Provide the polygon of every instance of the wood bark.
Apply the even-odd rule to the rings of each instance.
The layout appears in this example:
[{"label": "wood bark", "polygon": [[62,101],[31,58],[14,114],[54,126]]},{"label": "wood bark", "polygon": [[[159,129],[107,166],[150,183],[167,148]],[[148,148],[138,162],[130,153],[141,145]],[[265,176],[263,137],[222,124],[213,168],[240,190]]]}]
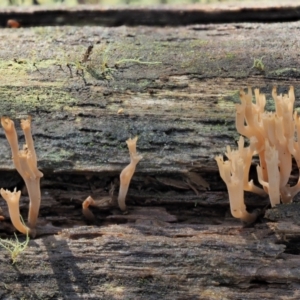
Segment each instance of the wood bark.
[{"label": "wood bark", "polygon": [[[156,172],[183,172],[192,168],[199,169],[203,167],[216,170],[216,165],[213,159],[215,155],[223,152],[226,144],[233,145],[238,136],[234,123],[234,107],[239,101],[238,90],[247,86],[258,87],[268,96],[267,108],[272,109],[274,104],[270,96],[272,85],[279,85],[279,93],[287,91],[290,84],[295,84],[296,96],[298,92],[297,79],[299,74],[297,30],[299,25],[295,23],[254,24],[250,23],[194,26],[175,28],[143,27],[63,27],[59,29],[48,27],[12,30],[4,28],[1,32],[1,113],[17,120],[30,114],[33,119],[33,132],[41,169],[50,171],[95,172],[119,172],[128,161],[126,142],[127,137],[139,135],[138,149],[145,157],[139,165],[139,172],[151,173]],[[0,165],[1,170],[12,169],[8,145],[2,133]],[[90,44],[94,47],[86,62],[81,63]],[[263,69],[255,68],[255,61],[262,59]],[[123,113],[117,114],[122,107]]]},{"label": "wood bark", "polygon": [[[251,228],[230,217],[227,192],[218,174],[214,156],[224,152],[226,145],[235,146],[238,137],[234,121],[239,88],[258,87],[267,95],[267,109],[275,109],[270,94],[273,85],[278,85],[278,92],[286,92],[291,84],[295,86],[296,100],[295,106],[299,108],[299,22],[283,23],[246,23],[195,25],[180,27],[76,27],[46,27],[11,29],[0,29],[0,112],[16,121],[21,145],[24,141],[19,124],[20,119],[31,114],[33,121],[33,132],[40,168],[44,173],[38,238],[30,241],[28,249],[21,254],[13,266],[8,253],[0,247],[1,299],[137,299],[299,299],[300,271],[299,248],[299,204],[283,205],[267,211]],[[113,200],[107,198],[111,185],[115,186],[117,194],[119,172],[130,162],[125,139],[139,135],[137,150],[145,157],[139,164],[127,197],[128,214],[121,214]],[[6,188],[23,187],[23,182],[14,171],[9,147],[2,129],[0,135],[0,156],[1,186]],[[90,194],[97,200],[97,207],[91,208],[97,220],[92,223],[82,217],[81,203]],[[1,238],[11,237],[13,230],[4,201],[0,201],[4,221],[0,222]],[[270,201],[246,194],[246,202],[249,209],[260,207],[263,211]],[[210,186],[209,191],[200,183],[191,189],[188,183],[189,171],[201,175]],[[28,199],[24,190],[20,206],[24,218],[28,209]]]}]

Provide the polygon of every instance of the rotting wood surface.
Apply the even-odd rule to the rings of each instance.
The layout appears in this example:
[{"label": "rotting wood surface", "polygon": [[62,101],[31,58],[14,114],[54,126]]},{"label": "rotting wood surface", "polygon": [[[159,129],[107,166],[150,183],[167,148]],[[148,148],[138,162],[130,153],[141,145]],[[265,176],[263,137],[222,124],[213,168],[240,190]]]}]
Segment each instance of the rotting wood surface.
[{"label": "rotting wood surface", "polygon": [[[299,106],[299,90],[298,34],[299,22],[280,24],[261,24],[199,25],[175,28],[123,27],[116,28],[88,27],[32,28],[0,31],[1,60],[0,85],[2,114],[17,120],[29,114],[33,117],[33,130],[40,167],[43,172],[40,234],[38,238],[30,241],[29,247],[19,258],[15,265],[11,265],[8,253],[0,249],[1,288],[0,295],[4,299],[145,299],[299,299],[300,270],[299,259],[299,227],[297,221],[298,204],[283,206],[267,212],[270,223],[263,219],[250,228],[244,228],[229,216],[227,195],[217,173],[214,155],[224,152],[226,144],[234,145],[238,137],[234,124],[234,106],[238,101],[238,89],[249,84],[267,93],[269,110],[274,107],[269,95],[274,84],[279,85],[279,92],[285,92],[290,84],[295,85],[296,106]],[[128,197],[129,212],[126,216],[108,201],[93,210],[98,219],[92,228],[82,217],[81,202],[90,194],[100,199],[107,196],[111,183],[117,184],[118,173],[129,161],[125,140],[134,135],[139,135],[138,150],[144,157],[138,166]],[[0,182],[4,187],[23,186],[19,177],[9,170],[13,170],[7,140],[0,132],[0,166],[4,175]],[[199,197],[193,190],[182,188],[191,170],[201,175],[210,184],[211,192],[198,185]],[[253,207],[266,205],[267,200],[247,196],[248,204]],[[0,222],[2,237],[8,236],[13,231],[8,222]],[[29,200],[23,195],[21,203],[21,213],[25,217]],[[168,178],[179,181],[177,186],[165,184]],[[264,68],[258,68],[253,62],[262,59]],[[0,201],[4,217],[8,217],[4,202]],[[91,44],[94,48],[88,58],[84,55]],[[120,107],[124,114],[117,114]]]},{"label": "rotting wood surface", "polygon": [[[299,93],[297,82],[299,75],[298,49],[299,43],[297,35],[299,23],[264,24],[198,25],[178,28],[130,27],[107,28],[103,27],[45,27],[12,30],[8,29],[1,30],[1,51],[0,110],[2,115],[7,115],[16,120],[30,114],[33,119],[33,132],[41,169],[59,172],[119,172],[128,161],[126,142],[127,137],[139,135],[138,149],[145,158],[139,163],[138,172],[147,173],[184,173],[191,169],[200,170],[202,166],[208,170],[217,169],[213,157],[224,151],[226,144],[233,145],[238,136],[234,126],[235,103],[239,103],[238,89],[249,85],[261,88],[268,96],[267,109],[275,108],[270,96],[271,89],[274,84],[279,85],[279,92],[285,92],[292,83],[295,87],[296,97]],[[12,169],[8,144],[3,133],[0,137],[0,166],[2,170]],[[94,46],[86,62],[81,62],[90,44]],[[264,66],[263,70],[254,67],[254,60],[261,60]],[[122,107],[123,113],[117,114]]]},{"label": "rotting wood surface", "polygon": [[300,262],[297,255],[287,253],[283,240],[279,243],[271,223],[257,225],[253,228],[241,228],[240,224],[204,225],[178,224],[174,226],[165,222],[141,221],[125,225],[116,225],[97,227],[82,227],[78,229],[63,230],[61,235],[49,236],[31,241],[29,249],[23,253],[16,265],[11,265],[5,255],[1,254],[0,264],[2,272],[0,296],[4,299],[19,299],[23,297],[31,299],[204,299],[299,299]]}]

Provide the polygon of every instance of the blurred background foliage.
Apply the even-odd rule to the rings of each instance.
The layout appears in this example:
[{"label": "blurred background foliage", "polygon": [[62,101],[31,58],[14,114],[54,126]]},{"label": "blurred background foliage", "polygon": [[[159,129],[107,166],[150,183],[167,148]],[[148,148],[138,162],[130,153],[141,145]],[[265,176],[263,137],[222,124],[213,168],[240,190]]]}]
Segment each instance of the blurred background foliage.
[{"label": "blurred background foliage", "polygon": [[127,4],[136,5],[146,5],[169,4],[193,4],[197,3],[202,4],[232,2],[244,2],[249,0],[238,0],[240,1],[234,0],[0,0],[0,6],[6,6],[15,5],[19,6],[40,5],[60,5],[62,4],[71,6],[79,4],[93,4],[116,5]]}]

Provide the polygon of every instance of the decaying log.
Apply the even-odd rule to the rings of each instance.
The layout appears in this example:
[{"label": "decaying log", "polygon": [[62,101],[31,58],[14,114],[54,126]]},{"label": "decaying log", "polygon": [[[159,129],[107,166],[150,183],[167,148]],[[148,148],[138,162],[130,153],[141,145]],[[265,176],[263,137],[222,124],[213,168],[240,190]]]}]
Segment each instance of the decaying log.
[{"label": "decaying log", "polygon": [[[145,158],[140,162],[137,172],[150,175],[154,173],[184,173],[191,169],[197,172],[216,171],[216,165],[213,159],[215,155],[223,152],[226,144],[233,145],[238,136],[234,124],[234,105],[239,102],[238,89],[249,85],[262,88],[268,98],[268,109],[272,109],[274,104],[270,99],[271,86],[280,85],[279,92],[286,91],[291,83],[295,86],[297,100],[296,107],[299,103],[297,79],[299,74],[297,53],[298,45],[297,35],[299,23],[283,24],[259,24],[203,25],[177,28],[137,27],[106,28],[102,27],[63,27],[57,32],[55,28],[3,29],[1,33],[1,78],[0,85],[1,100],[0,112],[16,120],[30,114],[34,120],[33,128],[40,168],[44,171],[67,172],[109,172],[117,174],[128,161],[125,139],[131,136],[139,135],[138,148]],[[0,166],[2,170],[12,169],[8,145],[3,134],[0,137]],[[90,44],[94,46],[92,52],[86,62],[81,62]],[[254,65],[261,58],[263,69]],[[121,107],[124,113],[117,114]]]},{"label": "decaying log", "polygon": [[[40,168],[43,172],[41,209],[37,236],[12,266],[9,254],[0,247],[0,266],[1,272],[0,297],[6,299],[147,299],[299,299],[300,276],[299,249],[299,203],[268,209],[269,200],[246,193],[246,202],[249,209],[260,207],[263,215],[249,228],[230,217],[227,192],[218,174],[214,156],[224,152],[226,145],[234,146],[238,138],[234,122],[234,107],[239,101],[238,90],[248,86],[259,87],[267,96],[267,109],[275,109],[270,94],[273,85],[278,85],[278,92],[286,92],[291,84],[295,87],[297,108],[300,103],[298,41],[299,22],[269,24],[245,23],[194,25],[173,28],[147,27],[48,27],[5,29],[0,30],[0,113],[15,119],[21,142],[25,141],[19,126],[19,120],[30,114],[33,120],[33,132]],[[117,192],[119,172],[130,162],[125,141],[135,135],[139,136],[137,149],[145,157],[139,164],[127,195],[128,214],[123,214],[109,197],[112,185]],[[21,179],[13,170],[10,150],[2,129],[0,129],[0,185],[6,188],[18,187],[23,193],[20,205],[21,215],[26,216],[28,208],[28,198]],[[0,201],[0,215],[6,219],[0,222],[1,238],[11,238],[13,231],[4,201]],[[98,202],[97,207],[90,207],[95,217],[94,223],[83,218],[82,202],[89,194]]]}]

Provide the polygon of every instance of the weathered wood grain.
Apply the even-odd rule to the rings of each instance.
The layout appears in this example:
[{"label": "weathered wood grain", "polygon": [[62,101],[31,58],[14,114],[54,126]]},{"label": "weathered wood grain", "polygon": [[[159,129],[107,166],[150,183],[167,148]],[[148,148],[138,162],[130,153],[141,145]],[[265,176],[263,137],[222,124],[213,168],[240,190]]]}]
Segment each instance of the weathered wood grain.
[{"label": "weathered wood grain", "polygon": [[166,226],[155,224],[148,225],[143,222],[139,224],[125,225],[115,225],[101,228],[83,227],[76,229],[63,230],[62,234],[32,241],[28,250],[20,256],[19,261],[13,266],[9,264],[9,259],[0,252],[0,268],[6,272],[1,280],[1,290],[0,294],[3,299],[27,298],[34,299],[203,299],[282,299],[299,299],[300,266],[298,256],[284,253],[286,248],[283,244],[276,244],[276,239],[267,224],[248,229],[242,229],[239,224],[218,226],[208,225],[180,225]]},{"label": "weathered wood grain", "polygon": [[[3,299],[17,299],[21,298],[38,299],[201,299],[269,299],[276,297],[287,299],[298,299],[300,279],[299,250],[299,239],[300,227],[293,221],[297,218],[298,204],[281,206],[268,212],[267,217],[274,222],[261,222],[250,228],[243,228],[238,220],[217,212],[216,207],[190,209],[186,207],[150,207],[146,208],[130,207],[128,215],[121,215],[116,209],[113,215],[102,210],[94,211],[99,219],[99,226],[79,226],[82,219],[77,199],[66,199],[60,203],[48,195],[51,191],[45,191],[41,217],[45,236],[30,241],[29,246],[17,259],[15,265],[11,265],[10,254],[0,247],[1,288],[0,295]],[[22,211],[26,203],[21,203]],[[117,222],[122,224],[112,225]]]},{"label": "weathered wood grain", "polygon": [[[217,170],[213,159],[215,155],[223,152],[226,144],[233,145],[238,136],[234,124],[234,105],[239,102],[238,89],[249,85],[260,88],[267,94],[269,110],[273,108],[270,92],[273,85],[279,85],[279,92],[287,90],[290,83],[295,86],[297,100],[299,93],[298,83],[299,71],[298,51],[299,43],[297,38],[299,22],[282,24],[256,24],[206,25],[175,28],[123,27],[115,28],[93,27],[62,27],[58,30],[52,27],[31,28],[14,30],[8,29],[1,30],[0,94],[1,98],[0,109],[2,114],[18,119],[29,114],[34,118],[33,131],[39,159],[39,165],[43,171],[70,172],[105,172],[118,173],[128,161],[128,156],[125,141],[129,136],[139,135],[138,149],[144,157],[138,167],[137,172],[150,175],[160,173],[184,173],[188,170]],[[12,169],[8,144],[0,130],[0,166],[2,170]],[[89,45],[95,45],[87,63],[80,63]],[[264,71],[253,67],[255,59],[261,59],[264,65]],[[150,64],[141,64],[131,59],[139,59]],[[124,110],[123,114],[117,113],[120,108]]]}]

